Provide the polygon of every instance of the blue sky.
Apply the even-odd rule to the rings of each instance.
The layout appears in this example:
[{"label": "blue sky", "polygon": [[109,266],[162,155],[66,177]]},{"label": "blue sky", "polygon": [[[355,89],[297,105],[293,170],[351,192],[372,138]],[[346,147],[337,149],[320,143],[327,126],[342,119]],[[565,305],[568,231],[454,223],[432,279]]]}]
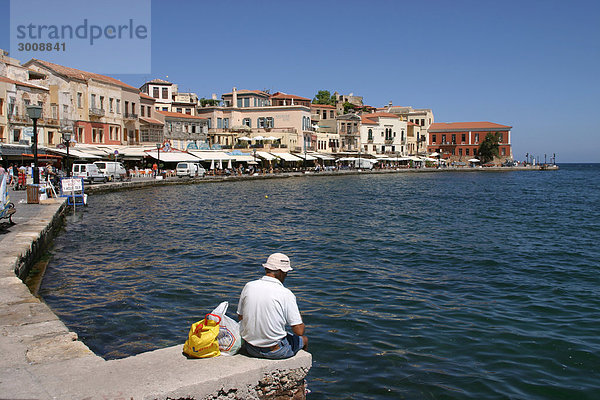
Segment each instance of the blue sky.
[{"label": "blue sky", "polygon": [[[558,162],[600,162],[600,150],[597,145],[600,132],[600,1],[382,1],[158,1],[152,2],[152,73],[148,75],[114,75],[135,87],[152,78],[167,79],[178,84],[182,91],[194,91],[201,97],[228,92],[234,85],[239,89],[270,89],[312,98],[321,89],[361,95],[369,106],[382,106],[389,102],[421,108],[433,108],[436,122],[489,121],[513,126],[512,139],[515,158],[522,160],[527,152],[540,156],[556,153]],[[9,49],[9,0],[0,0],[0,48]]]}]

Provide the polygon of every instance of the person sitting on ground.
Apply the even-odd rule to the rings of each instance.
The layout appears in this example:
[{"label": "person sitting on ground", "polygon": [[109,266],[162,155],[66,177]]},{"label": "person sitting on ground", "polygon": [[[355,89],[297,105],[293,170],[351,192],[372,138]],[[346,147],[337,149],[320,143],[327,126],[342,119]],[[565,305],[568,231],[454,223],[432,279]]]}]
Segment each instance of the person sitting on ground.
[{"label": "person sitting on ground", "polygon": [[[265,276],[258,280],[252,281],[246,284],[241,293],[237,311],[240,322],[241,335],[244,340],[244,348],[250,356],[272,359],[281,359],[293,357],[300,349],[307,349],[308,339],[305,335],[305,327],[298,308],[295,295],[282,285],[288,272],[292,270],[289,258],[281,253],[274,253],[268,257],[267,261],[263,266],[265,270]],[[287,324],[291,327],[293,334],[285,332]]]}]

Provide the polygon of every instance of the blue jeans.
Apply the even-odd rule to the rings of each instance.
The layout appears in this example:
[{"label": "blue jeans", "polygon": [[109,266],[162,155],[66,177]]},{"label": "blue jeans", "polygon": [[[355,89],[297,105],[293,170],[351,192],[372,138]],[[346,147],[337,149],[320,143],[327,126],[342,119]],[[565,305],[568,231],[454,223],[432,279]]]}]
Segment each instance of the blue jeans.
[{"label": "blue jeans", "polygon": [[244,344],[247,353],[251,356],[259,358],[276,359],[284,359],[292,357],[303,347],[303,337],[288,333],[287,336],[279,341],[279,349],[275,350],[271,350],[270,348],[266,348],[258,347],[246,342]]}]

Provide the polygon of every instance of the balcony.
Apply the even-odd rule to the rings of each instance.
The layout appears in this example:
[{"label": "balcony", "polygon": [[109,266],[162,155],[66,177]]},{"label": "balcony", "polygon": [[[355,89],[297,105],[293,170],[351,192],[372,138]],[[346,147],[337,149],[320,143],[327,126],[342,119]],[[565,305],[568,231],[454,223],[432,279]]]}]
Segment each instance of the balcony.
[{"label": "balcony", "polygon": [[138,118],[138,114],[130,113],[124,113],[123,116],[124,119],[129,120],[137,120]]},{"label": "balcony", "polygon": [[8,118],[9,122],[16,123],[31,123],[31,121],[27,116],[14,114],[9,114]]},{"label": "balcony", "polygon": [[320,114],[311,114],[311,121],[316,122],[317,122],[321,120],[321,118]]},{"label": "balcony", "polygon": [[89,108],[89,113],[90,117],[103,117],[105,114],[105,110],[100,108]]}]

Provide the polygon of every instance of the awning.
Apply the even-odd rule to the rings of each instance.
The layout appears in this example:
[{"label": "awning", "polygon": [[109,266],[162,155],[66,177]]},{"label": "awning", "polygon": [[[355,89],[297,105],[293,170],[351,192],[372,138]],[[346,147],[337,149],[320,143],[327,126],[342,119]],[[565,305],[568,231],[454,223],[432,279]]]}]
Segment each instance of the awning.
[{"label": "awning", "polygon": [[303,161],[303,159],[296,156],[292,154],[288,153],[271,153],[275,156],[282,159],[283,160],[289,162],[299,161]]},{"label": "awning", "polygon": [[243,154],[241,155],[231,155],[230,157],[236,161],[237,162],[246,162],[248,163],[256,161],[253,155]]},{"label": "awning", "polygon": [[259,157],[268,161],[274,160],[277,158],[271,154],[267,152],[261,151],[257,151],[256,154]]},{"label": "awning", "polygon": [[155,149],[154,151],[150,151],[146,152],[147,155],[162,162],[198,162],[201,160],[193,155],[183,152],[173,152],[175,151],[167,152],[160,152],[160,156]]},{"label": "awning", "polygon": [[[92,154],[84,152],[71,148],[69,150],[69,157],[77,158],[82,159],[100,159],[103,157]],[[67,155],[67,150],[65,149],[51,148],[47,148],[46,151],[59,154],[65,156]]]},{"label": "awning", "polygon": [[209,161],[216,160],[214,161],[225,160],[225,161],[235,158],[221,151],[208,151],[194,150],[190,150],[189,153],[204,161]]},{"label": "awning", "polygon": [[472,158],[474,159],[469,159],[468,161],[473,163],[477,163],[481,161],[478,159]]},{"label": "awning", "polygon": [[302,158],[303,160],[305,159],[307,161],[313,161],[317,159],[317,158],[307,153],[305,158],[303,153],[298,153],[300,154],[292,154],[295,156]]},{"label": "awning", "polygon": [[311,155],[318,158],[322,160],[335,160],[335,157],[329,155],[318,153],[312,153]]}]

